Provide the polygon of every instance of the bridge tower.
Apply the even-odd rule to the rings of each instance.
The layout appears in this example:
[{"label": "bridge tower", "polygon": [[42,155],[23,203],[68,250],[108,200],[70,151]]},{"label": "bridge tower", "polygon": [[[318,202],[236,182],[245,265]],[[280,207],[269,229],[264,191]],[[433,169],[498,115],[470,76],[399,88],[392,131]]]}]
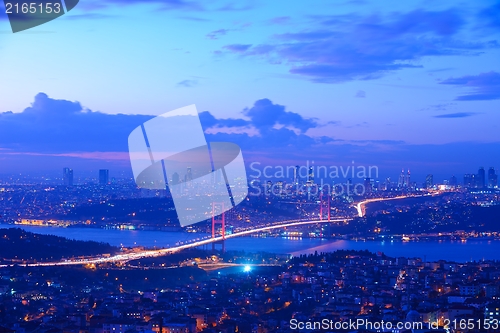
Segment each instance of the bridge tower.
[{"label": "bridge tower", "polygon": [[[331,220],[331,198],[329,193],[327,196],[326,210],[327,208],[327,219],[329,223]],[[324,202],[322,198],[322,191],[320,194],[320,221],[323,221],[323,208]],[[320,237],[323,237],[323,227],[321,227]],[[330,225],[327,226],[330,227]]]},{"label": "bridge tower", "polygon": [[[215,250],[216,243],[221,244],[222,249],[221,249],[224,254],[225,250],[225,238],[226,234],[225,229],[225,220],[224,203],[222,202],[213,202],[212,205],[212,238],[216,238],[215,229],[215,225],[217,224],[221,224],[221,234],[222,240],[217,242],[213,242],[212,245],[212,251],[216,251]],[[215,216],[215,208],[218,204],[221,208],[222,213],[223,212],[221,215],[221,219],[217,220]]]},{"label": "bridge tower", "polygon": [[320,195],[320,221],[324,220],[323,219],[323,205],[322,194],[323,194],[321,190]]}]

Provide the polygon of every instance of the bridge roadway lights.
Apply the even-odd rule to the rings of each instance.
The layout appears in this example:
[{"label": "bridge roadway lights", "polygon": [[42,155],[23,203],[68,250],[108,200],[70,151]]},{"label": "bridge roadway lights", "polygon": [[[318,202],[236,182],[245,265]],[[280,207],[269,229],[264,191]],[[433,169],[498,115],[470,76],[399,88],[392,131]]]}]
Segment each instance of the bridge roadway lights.
[{"label": "bridge roadway lights", "polygon": [[[74,261],[63,261],[25,264],[29,267],[56,266],[82,265],[95,263],[96,264],[114,262],[124,262],[149,257],[157,257],[189,248],[196,247],[222,240],[222,236],[201,241],[197,241],[193,243],[159,250],[147,250],[137,253],[121,254],[105,258],[104,257]],[[292,221],[277,223],[271,226],[257,228],[226,235],[226,238],[233,238],[247,235],[258,232],[280,228],[319,223],[326,223],[329,221],[310,220],[305,221]],[[353,218],[337,218],[330,221],[331,222],[345,222]],[[10,267],[9,265],[2,264],[0,268]]]}]

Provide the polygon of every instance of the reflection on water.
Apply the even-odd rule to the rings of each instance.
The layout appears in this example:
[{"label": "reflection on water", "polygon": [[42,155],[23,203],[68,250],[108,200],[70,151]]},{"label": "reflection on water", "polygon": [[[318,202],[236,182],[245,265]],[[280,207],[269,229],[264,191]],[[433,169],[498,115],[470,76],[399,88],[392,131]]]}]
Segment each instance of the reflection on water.
[{"label": "reflection on water", "polygon": [[[340,249],[367,250],[374,252],[382,252],[389,256],[418,257],[428,261],[442,259],[461,262],[476,260],[500,260],[500,241],[494,240],[442,241],[401,242],[334,240],[303,238],[275,238],[241,237],[226,240],[226,249],[250,252],[262,252],[289,253],[294,255],[335,251]],[[109,230],[89,228],[64,228],[25,226],[18,226],[27,231],[43,234],[50,234],[78,240],[91,240],[109,243],[116,246],[132,246],[137,245],[149,247],[163,247],[172,246],[177,242],[183,242],[187,240],[203,237],[207,234],[175,232],[124,230]],[[0,228],[14,227],[12,225],[0,225]],[[212,247],[208,244],[207,249]]]}]

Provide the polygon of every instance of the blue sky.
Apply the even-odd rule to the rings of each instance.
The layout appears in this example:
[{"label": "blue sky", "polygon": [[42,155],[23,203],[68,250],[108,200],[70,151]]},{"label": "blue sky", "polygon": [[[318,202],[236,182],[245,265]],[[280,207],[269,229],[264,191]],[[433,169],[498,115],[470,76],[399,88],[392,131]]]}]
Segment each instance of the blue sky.
[{"label": "blue sky", "polygon": [[[232,141],[241,144],[245,158],[269,163],[295,164],[315,159],[322,164],[360,163],[380,166],[381,176],[395,176],[402,167],[411,168],[418,177],[432,172],[442,178],[475,170],[481,165],[500,167],[499,147],[500,63],[500,1],[464,2],[405,1],[398,4],[379,1],[252,1],[246,2],[162,0],[135,1],[127,0],[81,1],[77,7],[61,18],[24,32],[12,34],[6,17],[0,14],[0,113],[0,173],[31,170],[25,161],[37,161],[42,170],[53,170],[71,164],[76,169],[94,169],[98,167],[127,170],[126,147],[128,132],[147,118],[133,115],[154,115],[195,103],[202,116],[208,139]],[[93,128],[94,138],[78,130],[83,125]]]}]

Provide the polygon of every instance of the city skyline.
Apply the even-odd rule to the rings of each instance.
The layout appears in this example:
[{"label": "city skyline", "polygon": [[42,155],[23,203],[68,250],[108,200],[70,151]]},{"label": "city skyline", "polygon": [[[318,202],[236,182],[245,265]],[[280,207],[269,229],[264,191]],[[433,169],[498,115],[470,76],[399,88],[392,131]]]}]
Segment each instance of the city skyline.
[{"label": "city skyline", "polygon": [[[328,169],[323,166],[315,166],[303,169],[308,173],[301,172],[302,168],[298,166],[289,166],[274,173],[261,173],[262,177],[249,177],[249,183],[255,180],[272,180],[289,182],[287,184],[312,183],[316,180],[322,179],[328,181],[339,181],[354,180],[360,183],[366,182],[367,179],[373,181],[381,183],[390,183],[396,185],[396,188],[404,188],[414,186],[421,188],[431,188],[435,185],[441,185],[460,186],[472,188],[496,188],[498,185],[498,170],[493,167],[489,167],[487,173],[484,167],[479,167],[477,174],[468,172],[456,175],[452,174],[448,178],[436,179],[432,173],[428,173],[423,179],[416,179],[410,178],[410,171],[403,168],[399,176],[381,176],[373,177],[371,172],[363,171],[364,177],[329,177]],[[111,179],[132,179],[132,175],[119,175],[118,178],[114,176],[110,179],[110,169],[98,169],[96,177],[89,176],[89,171],[80,170],[80,176],[77,169],[77,178],[84,183],[94,180],[100,185],[106,185],[110,184]],[[64,167],[61,178],[62,184],[68,186],[77,185],[79,184],[74,182],[75,177],[73,168]],[[169,180],[175,183],[184,182],[192,179],[191,168],[187,166],[185,175],[176,174]],[[481,179],[481,170],[484,170],[484,179]],[[58,183],[58,176],[53,180]],[[318,174],[315,178],[315,169]],[[271,176],[279,174],[284,176]],[[12,178],[16,175],[8,175]]]}]

